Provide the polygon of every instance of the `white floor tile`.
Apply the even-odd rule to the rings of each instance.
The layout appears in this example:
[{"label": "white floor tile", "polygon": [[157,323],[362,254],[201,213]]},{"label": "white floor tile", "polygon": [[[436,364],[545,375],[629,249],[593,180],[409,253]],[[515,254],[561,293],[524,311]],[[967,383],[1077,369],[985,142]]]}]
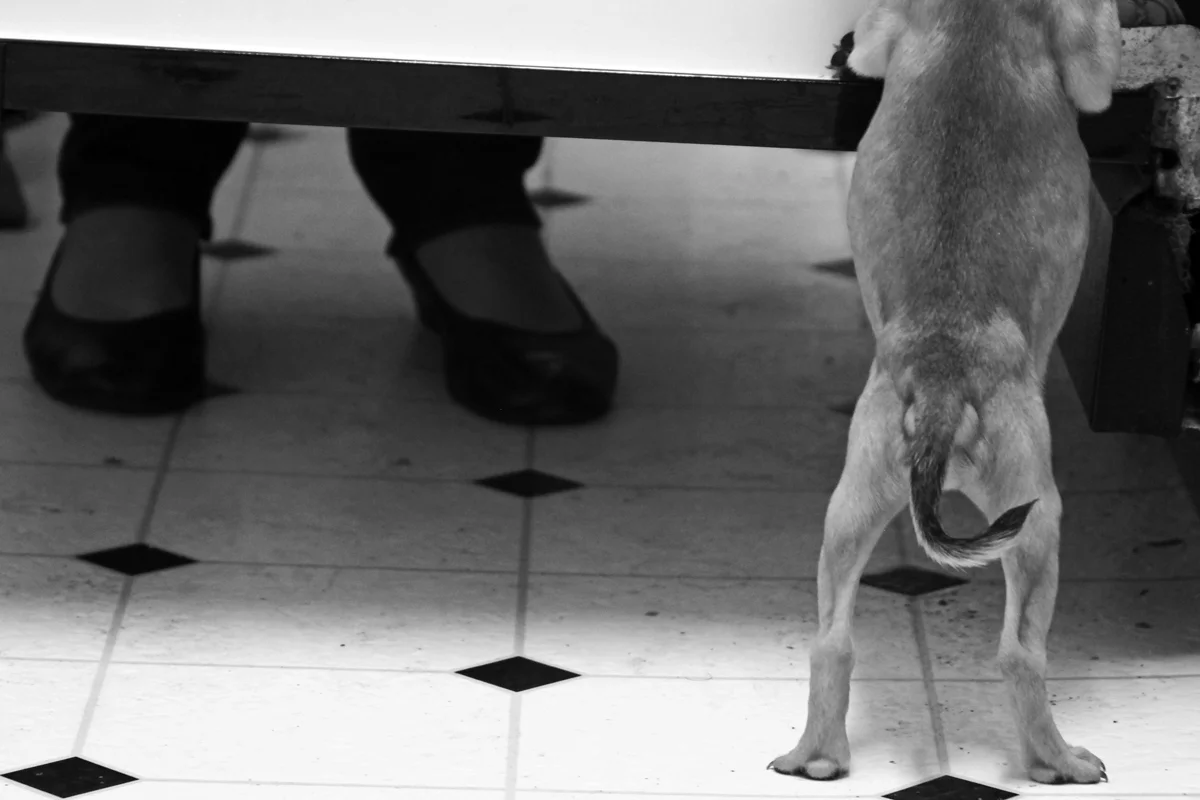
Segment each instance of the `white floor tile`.
[{"label": "white floor tile", "polygon": [[[527,792],[517,791],[514,796],[514,800],[546,800],[549,796],[557,800],[596,800],[596,792],[584,792],[558,791],[552,792],[531,791]],[[615,792],[603,792],[603,800],[695,800],[696,794],[665,794],[657,792],[637,793]],[[774,795],[753,795],[722,793],[719,800],[763,800]],[[816,795],[805,793],[804,798],[820,798],[826,795]],[[833,797],[837,795],[827,795]]]},{"label": "white floor tile", "polygon": [[792,748],[802,731],[807,684],[799,681],[583,679],[529,694],[522,702],[518,788],[560,791],[614,792],[716,796],[752,794],[767,797],[794,797],[816,791],[828,796],[857,796],[881,794],[936,774],[936,752],[923,691],[908,682],[863,682],[854,684],[848,728],[857,768],[848,779],[818,786],[764,769],[771,760]]},{"label": "white floor tile", "polygon": [[127,768],[142,777],[175,779],[500,789],[504,787],[510,701],[502,692],[458,676],[362,672],[114,664],[110,667],[82,756]]},{"label": "white floor tile", "polygon": [[116,417],[79,411],[50,402],[29,384],[0,383],[0,461],[21,461],[45,463],[153,467],[161,460],[172,422],[169,418],[140,419]]},{"label": "white floor tile", "polygon": [[306,126],[268,126],[262,129],[280,136],[279,140],[261,148],[255,179],[258,199],[269,201],[285,190],[302,188],[314,190],[363,191],[349,157],[346,131],[341,128]]},{"label": "white floor tile", "polygon": [[789,261],[783,264],[699,262],[665,256],[656,260],[634,254],[581,256],[556,254],[556,263],[571,280],[599,322],[616,330],[627,328],[702,330],[819,330],[864,331],[869,330],[856,284],[841,276],[823,273],[806,264]]},{"label": "white floor tile", "polygon": [[[829,494],[797,491],[618,489],[586,488],[539,499],[533,506],[531,568],[535,572],[600,573],[618,575],[720,577],[815,578]],[[873,553],[869,572],[896,566],[902,559],[895,534],[889,531]]]},{"label": "white floor tile", "polygon": [[[0,740],[5,773],[65,757],[71,753],[97,668],[95,663],[51,661],[23,661],[0,658],[0,706],[5,710],[0,716]],[[27,798],[34,796],[24,786],[18,789],[0,778],[0,798],[20,797]]]},{"label": "white floor tile", "polygon": [[511,655],[515,636],[516,576],[263,566],[193,565],[177,573],[166,572],[142,576],[135,584],[113,655],[116,660],[232,665],[453,671]]},{"label": "white floor tile", "polygon": [[[1049,676],[1057,678],[1096,678],[1171,675],[1200,675],[1195,657],[1200,651],[1200,616],[1181,611],[1197,607],[1200,596],[1200,580],[1181,581],[1067,582],[1060,585],[1048,647]],[[1004,586],[1000,583],[972,583],[922,601],[934,677],[999,679],[994,660],[1004,613]]]},{"label": "white floor tile", "polygon": [[353,252],[324,249],[284,249],[257,258],[233,262],[223,286],[220,303],[220,313],[214,323],[219,328],[227,317],[235,320],[265,318],[261,325],[269,326],[271,319],[291,319],[297,316],[322,318],[348,318],[356,322],[367,320],[413,319],[411,299],[396,267],[382,252]]},{"label": "white floor tile", "polygon": [[[232,783],[192,783],[180,781],[164,781],[145,780],[120,787],[122,800],[157,800],[168,795],[174,800],[210,800],[218,796],[223,800],[505,800],[504,790],[411,788],[300,785],[286,782],[275,785],[259,783],[250,784]],[[7,800],[1,791],[0,800]]]},{"label": "white floor tile", "polygon": [[466,411],[441,403],[405,403],[372,397],[286,396],[258,396],[244,395],[210,402],[187,418],[179,436],[172,464],[175,468],[337,476],[449,478],[472,480],[522,468],[526,434],[521,429],[497,426],[472,416]]},{"label": "white floor tile", "polygon": [[421,343],[410,320],[399,317],[376,319],[319,318],[278,316],[267,313],[255,316],[222,315],[213,329],[209,347],[209,373],[213,380],[248,393],[278,393],[324,395],[355,394],[389,395],[407,399],[435,400],[445,396],[440,366],[440,351],[418,352]]},{"label": "white floor tile", "polygon": [[0,556],[0,585],[5,609],[0,616],[0,657],[55,659],[99,659],[102,655],[125,576],[89,563],[68,559],[27,556]]},{"label": "white floor tile", "polygon": [[538,431],[535,462],[536,468],[592,485],[747,489],[768,488],[831,492],[840,474],[850,419],[813,404],[795,409],[619,409],[609,421],[579,429]]},{"label": "white floor tile", "polygon": [[[1122,797],[1189,792],[1200,785],[1200,763],[1193,754],[1200,751],[1200,729],[1193,723],[1195,710],[1200,704],[1200,677],[1182,678],[1052,681],[1049,686],[1055,717],[1062,734],[1069,744],[1084,746],[1104,761],[1110,782],[1092,787],[1072,787],[1067,791],[1081,797],[1098,796]],[[959,776],[1001,786],[1020,793],[1058,796],[1055,788],[1032,783],[1020,767],[1015,729],[1008,715],[1008,702],[1000,682],[940,682],[936,685],[947,742],[951,771]]]},{"label": "white floor tile", "polygon": [[[547,230],[551,252],[561,257],[641,258],[651,262],[684,261],[723,266],[734,274],[765,266],[815,264],[850,256],[844,220],[844,206],[821,197],[807,209],[794,205],[775,204],[769,205],[686,197],[666,203],[659,200],[636,198],[600,199],[556,216]],[[802,210],[810,210],[812,215],[805,220]]]},{"label": "white floor tile", "polygon": [[[563,665],[586,674],[683,677],[698,680],[717,678],[807,678],[810,649],[817,630],[816,581],[775,581],[698,578],[632,578],[545,576],[531,576],[525,654],[532,659]],[[921,679],[921,669],[909,610],[903,597],[867,588],[859,594],[855,626],[860,645],[855,676],[861,678]]]},{"label": "white floor tile", "polygon": [[149,470],[99,469],[89,467],[0,465],[0,552],[14,553],[73,555],[128,544],[134,540],[150,497],[155,474]]},{"label": "white floor tile", "polygon": [[517,571],[523,512],[521,499],[483,487],[453,483],[411,483],[375,480],[216,474],[176,472],[167,477],[158,499],[149,539],[151,544],[201,560],[359,567]]},{"label": "white floor tile", "polygon": [[247,209],[240,230],[242,239],[279,248],[382,252],[390,235],[390,226],[362,188],[294,187],[267,186],[264,192],[257,194]]},{"label": "white floor tile", "polygon": [[844,205],[854,154],[746,147],[687,145],[576,139],[558,139],[548,142],[545,158],[551,162],[553,183],[564,188],[602,198],[641,198],[668,202],[686,199],[794,206],[822,201],[832,206]]},{"label": "white floor tile", "polygon": [[22,337],[31,307],[29,303],[0,303],[0,381],[11,382],[20,382],[28,379],[30,371],[24,356]]},{"label": "white floor tile", "polygon": [[48,224],[27,232],[0,232],[0,298],[3,302],[7,328],[15,333],[23,328],[25,319],[37,298],[60,235],[56,225],[53,229]]},{"label": "white floor tile", "polygon": [[700,406],[741,407],[793,407],[823,402],[833,405],[855,402],[865,384],[874,354],[874,340],[869,331],[769,331],[621,330],[614,333],[618,345],[624,354],[618,403],[625,407],[656,405],[677,407]]},{"label": "white floor tile", "polygon": [[237,237],[241,234],[241,217],[247,204],[255,194],[258,168],[262,152],[247,142],[242,145],[229,168],[219,184],[213,199],[211,214],[213,225],[213,240],[219,240]]}]

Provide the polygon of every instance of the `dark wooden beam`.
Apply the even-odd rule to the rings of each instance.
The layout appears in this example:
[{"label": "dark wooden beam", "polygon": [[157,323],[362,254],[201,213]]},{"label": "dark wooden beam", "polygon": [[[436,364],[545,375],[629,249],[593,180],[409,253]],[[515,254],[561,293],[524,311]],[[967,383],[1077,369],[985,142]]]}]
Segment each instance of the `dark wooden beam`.
[{"label": "dark wooden beam", "polygon": [[[247,120],[286,124],[388,128],[854,151],[878,103],[881,87],[876,81],[788,80],[458,65],[32,42],[8,43],[7,102],[15,108],[170,117]],[[1152,98],[1145,92],[1118,95],[1110,112],[1081,122],[1081,131],[1093,157],[1126,161],[1147,160]]]}]

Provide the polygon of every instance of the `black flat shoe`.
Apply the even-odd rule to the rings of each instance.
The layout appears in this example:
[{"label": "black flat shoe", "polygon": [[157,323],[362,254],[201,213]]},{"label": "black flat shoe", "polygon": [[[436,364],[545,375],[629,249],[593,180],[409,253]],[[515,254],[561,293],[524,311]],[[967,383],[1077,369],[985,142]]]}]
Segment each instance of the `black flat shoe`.
[{"label": "black flat shoe", "polygon": [[412,289],[421,323],[439,336],[443,343],[445,381],[448,392],[456,402],[483,418],[507,424],[548,426],[581,424],[599,419],[611,411],[620,358],[614,342],[602,332],[572,289],[563,283],[583,322],[577,330],[561,333],[532,332],[501,323],[469,317],[454,309],[439,292],[414,257],[410,255],[397,258],[400,270]]},{"label": "black flat shoe", "polygon": [[24,331],[24,350],[35,381],[54,399],[71,406],[103,412],[147,416],[178,412],[203,399],[206,393],[205,367],[206,349],[205,334],[200,315],[199,254],[194,267],[193,298],[189,306],[127,321],[95,321],[76,318],[61,312],[52,301],[51,288],[60,260],[56,251],[43,285],[42,291]]}]

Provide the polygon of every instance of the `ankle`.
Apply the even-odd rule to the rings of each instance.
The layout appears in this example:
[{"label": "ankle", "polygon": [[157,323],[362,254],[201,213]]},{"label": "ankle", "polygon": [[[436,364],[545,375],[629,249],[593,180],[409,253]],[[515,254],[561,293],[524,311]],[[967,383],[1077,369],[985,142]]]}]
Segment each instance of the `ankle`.
[{"label": "ankle", "polygon": [[177,212],[137,207],[108,207],[89,211],[72,220],[67,227],[60,250],[58,268],[50,287],[51,297],[63,313],[82,318],[103,321],[117,321],[141,317],[188,305],[193,299],[195,278],[193,273],[200,232],[193,222]]},{"label": "ankle", "polygon": [[436,288],[449,304],[469,317],[491,320],[538,332],[558,332],[577,329],[583,320],[569,292],[549,258],[537,229],[531,226],[494,224],[476,226],[447,233],[421,245],[415,253],[418,262]]}]

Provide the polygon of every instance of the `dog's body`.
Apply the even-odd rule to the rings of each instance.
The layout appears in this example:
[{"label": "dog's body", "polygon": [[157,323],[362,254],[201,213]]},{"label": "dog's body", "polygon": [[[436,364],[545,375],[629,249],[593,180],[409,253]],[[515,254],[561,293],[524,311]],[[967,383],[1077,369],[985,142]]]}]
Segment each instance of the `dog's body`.
[{"label": "dog's body", "polygon": [[[920,545],[938,562],[955,567],[977,566],[1002,557],[1008,592],[999,659],[1013,702],[1025,763],[1034,781],[1095,782],[1105,777],[1101,760],[1064,742],[1052,718],[1045,687],[1045,641],[1056,597],[1060,500],[1051,469],[1049,430],[1041,392],[1048,359],[1077,287],[1090,238],[1105,236],[1088,225],[1100,200],[1091,185],[1088,158],[1077,131],[1077,113],[1106,109],[1119,66],[1121,40],[1115,0],[873,0],[857,26],[848,66],[860,75],[885,78],[882,101],[860,145],[847,207],[851,245],[866,310],[876,337],[876,356],[851,424],[846,465],[828,508],[819,572],[820,629],[812,655],[808,725],[797,747],[771,764],[777,771],[827,780],[845,774],[850,761],[845,721],[854,656],[850,630],[858,579],[884,527],[909,500]],[[993,521],[987,531],[967,541],[944,533],[936,512],[943,488],[959,488]]]}]

